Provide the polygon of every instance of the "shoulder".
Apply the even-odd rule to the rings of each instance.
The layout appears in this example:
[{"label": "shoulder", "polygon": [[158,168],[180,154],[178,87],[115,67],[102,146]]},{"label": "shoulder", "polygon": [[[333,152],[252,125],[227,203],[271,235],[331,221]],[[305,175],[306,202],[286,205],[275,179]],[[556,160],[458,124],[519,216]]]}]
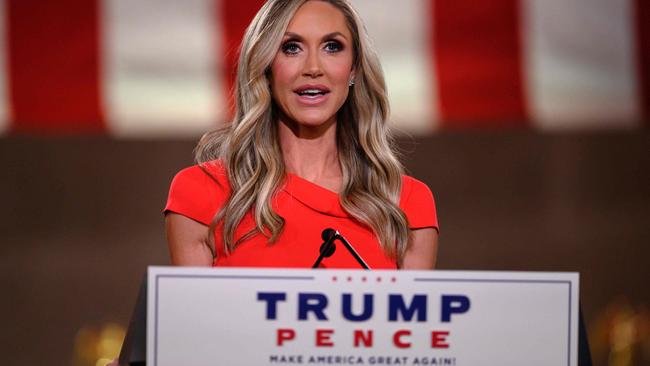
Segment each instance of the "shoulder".
[{"label": "shoulder", "polygon": [[169,191],[167,203],[164,211],[178,213],[205,224],[209,224],[217,210],[223,205],[230,193],[230,189],[225,168],[220,161],[213,161],[182,169],[173,178]]},{"label": "shoulder", "polygon": [[180,170],[174,177],[172,181],[172,189],[176,186],[183,186],[188,185],[192,186],[201,185],[199,186],[205,185],[208,187],[215,184],[218,185],[227,185],[228,182],[226,170],[221,161],[217,160],[213,161],[191,166]]},{"label": "shoulder", "polygon": [[433,195],[430,189],[427,184],[413,177],[406,175],[402,175],[402,186],[400,198],[400,201],[405,201],[413,198],[414,197],[417,199],[425,198],[429,198],[433,199]]},{"label": "shoulder", "polygon": [[421,181],[406,175],[402,175],[402,187],[399,206],[405,214],[409,223],[411,229],[431,227],[438,229],[437,216],[434,197],[428,185]]}]

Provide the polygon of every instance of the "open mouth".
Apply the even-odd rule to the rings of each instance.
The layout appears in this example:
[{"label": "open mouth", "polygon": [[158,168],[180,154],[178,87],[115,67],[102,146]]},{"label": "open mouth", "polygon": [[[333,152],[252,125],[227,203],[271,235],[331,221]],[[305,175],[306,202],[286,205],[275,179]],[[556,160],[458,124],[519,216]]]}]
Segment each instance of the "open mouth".
[{"label": "open mouth", "polygon": [[314,89],[309,89],[311,90],[300,91],[302,92],[297,92],[298,95],[304,97],[310,98],[314,98],[327,94],[328,92],[320,90]]},{"label": "open mouth", "polygon": [[330,91],[329,89],[324,87],[318,86],[306,86],[297,89],[294,92],[301,97],[304,97],[310,99],[316,99],[329,93]]}]

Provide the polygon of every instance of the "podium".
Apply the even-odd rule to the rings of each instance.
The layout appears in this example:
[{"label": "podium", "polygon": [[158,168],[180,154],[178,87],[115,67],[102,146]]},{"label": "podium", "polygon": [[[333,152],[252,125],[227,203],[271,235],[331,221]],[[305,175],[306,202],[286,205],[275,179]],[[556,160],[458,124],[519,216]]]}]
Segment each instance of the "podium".
[{"label": "podium", "polygon": [[140,291],[120,357],[121,365],[310,365],[555,365],[582,366],[591,365],[588,343],[578,304],[579,277],[576,273],[465,271],[398,271],[237,269],[150,267]]}]

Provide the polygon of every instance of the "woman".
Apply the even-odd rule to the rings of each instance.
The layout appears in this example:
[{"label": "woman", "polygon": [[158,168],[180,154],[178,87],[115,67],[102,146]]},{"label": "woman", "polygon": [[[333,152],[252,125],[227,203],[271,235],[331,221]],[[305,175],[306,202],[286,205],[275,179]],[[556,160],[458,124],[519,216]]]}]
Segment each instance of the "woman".
[{"label": "woman", "polygon": [[[332,227],[348,239],[371,268],[432,269],[435,265],[438,232],[433,197],[426,185],[402,174],[403,170],[393,152],[387,124],[388,104],[381,67],[360,18],[347,0],[269,0],[260,10],[247,30],[242,43],[236,83],[236,111],[232,124],[203,136],[195,152],[198,165],[181,171],[174,179],[165,211],[168,242],[173,265],[284,267],[310,267],[319,253],[322,229]],[[322,266],[332,268],[358,268],[356,261],[342,247],[331,257],[324,260]]]}]

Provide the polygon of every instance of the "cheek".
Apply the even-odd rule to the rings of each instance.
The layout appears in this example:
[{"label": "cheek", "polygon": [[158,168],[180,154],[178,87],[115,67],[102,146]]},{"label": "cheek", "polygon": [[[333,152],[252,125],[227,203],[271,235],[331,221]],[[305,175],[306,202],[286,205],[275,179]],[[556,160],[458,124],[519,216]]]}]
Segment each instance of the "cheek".
[{"label": "cheek", "polygon": [[335,60],[332,60],[329,66],[330,74],[332,78],[339,82],[347,84],[348,83],[351,72],[352,65],[351,61],[343,59],[339,59]]},{"label": "cheek", "polygon": [[329,77],[333,87],[337,90],[337,103],[339,106],[343,104],[347,98],[349,93],[349,81],[351,73],[351,62],[347,60],[332,60],[332,62],[328,65]]},{"label": "cheek", "polygon": [[342,104],[347,99],[349,91],[349,81],[351,73],[352,64],[352,60],[345,57],[337,57],[328,60],[327,67],[327,74],[332,85],[337,91],[338,98],[337,104]]},{"label": "cheek", "polygon": [[274,91],[278,91],[278,87],[291,84],[296,76],[296,72],[297,68],[294,61],[293,63],[291,60],[286,59],[282,59],[278,57],[274,61],[271,68],[272,80],[272,87]]}]

